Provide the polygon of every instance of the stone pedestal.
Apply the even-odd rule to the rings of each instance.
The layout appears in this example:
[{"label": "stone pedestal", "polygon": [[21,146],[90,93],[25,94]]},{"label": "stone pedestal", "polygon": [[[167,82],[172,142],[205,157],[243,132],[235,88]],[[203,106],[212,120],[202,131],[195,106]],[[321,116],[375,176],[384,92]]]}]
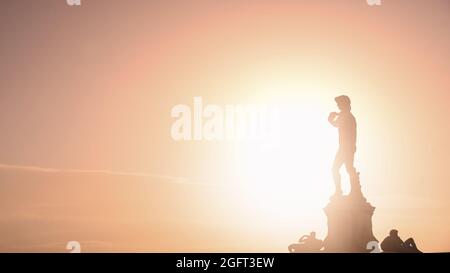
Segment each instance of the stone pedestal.
[{"label": "stone pedestal", "polygon": [[354,193],[347,196],[335,196],[331,198],[329,203],[324,209],[326,215],[328,220],[328,234],[324,241],[324,252],[370,252],[366,248],[368,242],[373,241],[378,241],[374,236],[372,230],[372,217],[375,208],[360,194],[354,194]]}]

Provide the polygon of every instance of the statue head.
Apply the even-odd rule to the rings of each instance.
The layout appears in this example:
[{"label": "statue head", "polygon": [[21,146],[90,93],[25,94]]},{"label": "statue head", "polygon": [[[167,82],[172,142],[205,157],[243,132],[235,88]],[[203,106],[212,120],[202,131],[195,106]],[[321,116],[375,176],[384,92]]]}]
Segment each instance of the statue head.
[{"label": "statue head", "polygon": [[349,97],[345,95],[343,95],[336,97],[335,100],[339,109],[342,111],[350,111],[351,109],[351,101]]}]

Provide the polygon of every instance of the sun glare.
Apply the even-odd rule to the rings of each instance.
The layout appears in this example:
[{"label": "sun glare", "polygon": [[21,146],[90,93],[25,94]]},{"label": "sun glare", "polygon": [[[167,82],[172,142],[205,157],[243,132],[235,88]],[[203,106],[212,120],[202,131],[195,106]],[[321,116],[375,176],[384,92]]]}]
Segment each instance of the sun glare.
[{"label": "sun glare", "polygon": [[330,171],[330,167],[337,144],[335,143],[336,133],[326,120],[329,109],[315,105],[297,104],[292,104],[280,106],[280,136],[278,145],[267,147],[256,141],[241,142],[238,149],[238,159],[236,163],[239,170],[239,181],[236,185],[241,193],[242,201],[256,221],[258,218],[277,219],[276,223],[280,223],[287,219],[297,218],[302,219],[307,219],[306,214],[322,208],[331,194],[333,187]]}]

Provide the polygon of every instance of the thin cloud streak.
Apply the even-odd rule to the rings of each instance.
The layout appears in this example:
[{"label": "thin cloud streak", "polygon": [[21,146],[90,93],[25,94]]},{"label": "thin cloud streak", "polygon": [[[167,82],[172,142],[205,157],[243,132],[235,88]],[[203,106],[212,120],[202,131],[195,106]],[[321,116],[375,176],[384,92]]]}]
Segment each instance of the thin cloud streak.
[{"label": "thin cloud streak", "polygon": [[[11,165],[7,164],[0,164],[0,171],[3,170],[27,171],[30,172],[51,173],[60,174],[96,174],[101,175],[124,176],[138,177],[149,178],[153,178],[167,180],[173,183],[182,184],[187,184],[209,186],[214,186],[218,184],[209,183],[204,179],[197,179],[186,177],[180,177],[161,174],[156,174],[140,172],[127,172],[107,170],[101,170],[65,169],[49,168],[45,167],[35,166]],[[193,182],[196,181],[205,181],[203,182]]]}]

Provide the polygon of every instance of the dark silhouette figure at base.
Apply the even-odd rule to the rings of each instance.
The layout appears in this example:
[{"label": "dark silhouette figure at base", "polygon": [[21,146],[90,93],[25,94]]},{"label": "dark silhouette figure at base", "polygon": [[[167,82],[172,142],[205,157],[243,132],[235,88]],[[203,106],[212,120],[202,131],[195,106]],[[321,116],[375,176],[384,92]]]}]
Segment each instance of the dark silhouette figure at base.
[{"label": "dark silhouette figure at base", "polygon": [[303,253],[308,252],[320,252],[320,251],[323,246],[323,241],[321,240],[316,238],[316,233],[311,231],[310,235],[304,235],[299,239],[299,243],[293,244],[291,244],[288,248],[291,253],[295,252],[299,252]]},{"label": "dark silhouette figure at base", "polygon": [[398,235],[398,231],[394,229],[392,231],[391,229],[389,236],[388,236],[382,241],[381,246],[383,252],[394,253],[421,253],[421,252],[417,247],[413,239],[414,238],[410,238],[403,242],[403,241]]}]

